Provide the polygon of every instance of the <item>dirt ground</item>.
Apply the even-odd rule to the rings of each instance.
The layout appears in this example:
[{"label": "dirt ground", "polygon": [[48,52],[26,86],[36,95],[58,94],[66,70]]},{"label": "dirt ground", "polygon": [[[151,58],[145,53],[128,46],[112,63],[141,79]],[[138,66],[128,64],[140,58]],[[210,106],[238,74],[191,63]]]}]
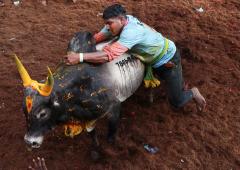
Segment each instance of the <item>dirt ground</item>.
[{"label": "dirt ground", "polygon": [[[0,8],[0,122],[0,170],[26,170],[32,159],[40,156],[45,158],[49,170],[74,170],[91,169],[95,170],[110,169],[128,170],[149,169],[157,170],[180,169],[186,169],[193,170],[197,169],[234,170],[240,169],[240,11],[240,0],[232,0],[131,0],[108,1],[104,0],[78,0],[75,4],[61,0],[49,0],[48,6],[41,5],[35,0],[27,0],[17,7],[11,4],[10,0],[5,0],[5,6]],[[147,102],[147,95],[149,91],[141,87],[136,94],[123,103],[121,120],[116,145],[109,145],[106,140],[106,120],[101,120],[97,126],[100,142],[104,153],[101,159],[96,162],[92,161],[89,154],[91,141],[88,135],[84,133],[72,139],[64,136],[62,126],[47,134],[42,147],[37,150],[27,151],[23,138],[25,131],[25,118],[21,108],[23,93],[23,87],[14,63],[10,55],[14,52],[20,57],[34,79],[40,80],[46,77],[47,71],[46,66],[50,66],[53,70],[66,51],[67,43],[75,32],[86,30],[96,33],[103,25],[101,15],[103,8],[115,2],[119,2],[125,6],[128,12],[150,25],[167,37],[176,42],[182,56],[183,69],[185,80],[190,86],[197,86],[206,98],[207,102],[207,107],[204,113],[197,113],[193,102],[189,103],[183,110],[173,111],[167,103],[163,82],[160,88],[155,90],[155,101],[150,106]],[[158,147],[159,151],[155,154],[148,153],[142,146],[146,143]],[[203,12],[196,11],[202,7]]]}]

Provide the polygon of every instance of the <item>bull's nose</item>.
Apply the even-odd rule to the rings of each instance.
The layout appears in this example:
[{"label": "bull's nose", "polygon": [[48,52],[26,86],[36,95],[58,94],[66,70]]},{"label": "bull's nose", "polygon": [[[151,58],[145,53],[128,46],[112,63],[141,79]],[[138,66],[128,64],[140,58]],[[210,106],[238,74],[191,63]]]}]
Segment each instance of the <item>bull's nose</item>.
[{"label": "bull's nose", "polygon": [[31,146],[33,147],[31,148],[39,148],[40,146],[41,145],[35,142],[33,142]]},{"label": "bull's nose", "polygon": [[24,137],[24,141],[33,148],[39,148],[41,145],[43,141],[43,136],[39,136],[37,137],[28,135],[27,133]]}]

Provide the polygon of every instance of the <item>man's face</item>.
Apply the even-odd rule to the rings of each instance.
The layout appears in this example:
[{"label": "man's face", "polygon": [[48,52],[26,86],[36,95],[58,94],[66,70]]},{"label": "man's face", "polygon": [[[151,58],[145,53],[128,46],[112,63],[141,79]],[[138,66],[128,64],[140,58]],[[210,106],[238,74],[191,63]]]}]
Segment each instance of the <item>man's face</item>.
[{"label": "man's face", "polygon": [[112,18],[105,20],[105,23],[106,25],[109,29],[113,36],[119,35],[122,30],[123,27],[125,22],[124,17],[116,17]]}]

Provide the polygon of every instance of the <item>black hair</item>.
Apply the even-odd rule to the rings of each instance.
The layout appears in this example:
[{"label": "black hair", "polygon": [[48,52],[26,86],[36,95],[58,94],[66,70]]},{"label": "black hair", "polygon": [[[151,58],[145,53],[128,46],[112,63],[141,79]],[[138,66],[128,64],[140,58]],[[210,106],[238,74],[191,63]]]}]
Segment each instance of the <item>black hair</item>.
[{"label": "black hair", "polygon": [[106,20],[113,17],[122,16],[126,17],[126,10],[119,4],[115,4],[113,5],[112,5],[106,8],[103,13],[103,19]]}]

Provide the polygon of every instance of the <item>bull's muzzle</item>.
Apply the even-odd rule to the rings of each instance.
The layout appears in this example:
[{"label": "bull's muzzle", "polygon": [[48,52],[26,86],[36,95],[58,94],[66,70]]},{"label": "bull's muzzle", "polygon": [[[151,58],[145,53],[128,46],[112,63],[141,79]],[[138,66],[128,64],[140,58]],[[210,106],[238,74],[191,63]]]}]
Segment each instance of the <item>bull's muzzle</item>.
[{"label": "bull's muzzle", "polygon": [[41,145],[43,141],[44,137],[42,136],[36,136],[38,137],[28,135],[27,133],[24,137],[24,141],[32,148],[39,148]]}]

